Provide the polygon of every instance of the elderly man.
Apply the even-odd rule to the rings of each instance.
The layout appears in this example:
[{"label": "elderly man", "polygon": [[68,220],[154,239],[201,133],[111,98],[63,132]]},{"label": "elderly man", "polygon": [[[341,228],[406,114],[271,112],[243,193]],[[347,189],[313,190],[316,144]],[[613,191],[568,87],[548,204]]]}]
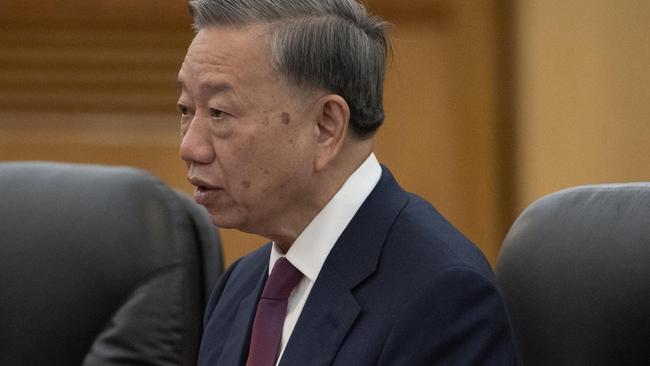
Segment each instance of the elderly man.
[{"label": "elderly man", "polygon": [[386,167],[381,167],[373,153],[373,136],[383,121],[382,88],[388,42],[383,22],[353,0],[190,0],[190,7],[197,32],[179,72],[182,143],[179,151],[188,168],[190,182],[196,187],[195,200],[207,208],[215,224],[265,236],[272,242],[235,262],[216,286],[207,308],[199,365],[212,365],[509,365],[517,363],[507,314],[489,266],[479,251],[424,200],[402,190]]}]

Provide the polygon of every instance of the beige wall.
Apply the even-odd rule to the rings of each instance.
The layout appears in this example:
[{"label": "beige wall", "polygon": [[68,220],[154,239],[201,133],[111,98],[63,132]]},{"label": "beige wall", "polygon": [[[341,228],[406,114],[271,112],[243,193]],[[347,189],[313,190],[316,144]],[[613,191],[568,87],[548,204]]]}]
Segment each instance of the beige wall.
[{"label": "beige wall", "polygon": [[[190,188],[184,178],[184,169],[177,155],[178,134],[177,130],[175,74],[191,36],[186,7],[183,1],[144,1],[71,0],[59,2],[31,2],[8,0],[0,2],[0,63],[3,67],[0,77],[0,160],[52,160],[137,166],[149,170],[173,186],[189,192]],[[390,167],[405,188],[426,198],[481,247],[491,261],[495,259],[505,229],[504,218],[509,216],[503,206],[506,185],[498,173],[501,132],[498,128],[496,34],[494,2],[488,0],[466,1],[449,0],[400,2],[381,0],[370,2],[371,7],[396,24],[394,35],[396,54],[388,73],[386,85],[386,124],[378,136],[377,153],[381,161]],[[263,243],[264,239],[225,229],[222,233],[227,264]]]},{"label": "beige wall", "polygon": [[518,164],[519,210],[542,195],[570,186],[593,183],[650,180],[650,2],[643,0],[556,0],[534,1],[520,0],[519,4],[518,33],[520,73],[517,154]]}]

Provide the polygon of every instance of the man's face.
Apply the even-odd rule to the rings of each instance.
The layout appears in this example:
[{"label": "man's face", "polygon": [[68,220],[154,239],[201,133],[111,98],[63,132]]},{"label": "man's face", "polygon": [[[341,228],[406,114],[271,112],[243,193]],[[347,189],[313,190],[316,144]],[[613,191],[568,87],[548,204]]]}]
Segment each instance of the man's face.
[{"label": "man's face", "polygon": [[314,158],[316,142],[315,115],[312,109],[314,98],[299,96],[295,87],[289,86],[285,79],[273,71],[270,60],[270,49],[266,41],[263,28],[252,27],[209,27],[199,31],[189,48],[179,74],[179,80],[182,91],[178,104],[181,115],[181,142],[180,153],[188,168],[188,179],[196,186],[195,200],[207,208],[215,225],[234,228],[267,236],[281,224],[282,218],[304,202],[313,188],[310,179],[314,174]]}]

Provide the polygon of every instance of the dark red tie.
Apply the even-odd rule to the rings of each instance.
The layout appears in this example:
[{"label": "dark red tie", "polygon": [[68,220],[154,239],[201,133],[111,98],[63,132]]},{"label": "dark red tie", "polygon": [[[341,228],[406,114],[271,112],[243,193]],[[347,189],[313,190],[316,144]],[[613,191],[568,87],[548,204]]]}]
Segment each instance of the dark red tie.
[{"label": "dark red tie", "polygon": [[253,325],[249,354],[246,366],[274,366],[278,356],[284,321],[287,310],[288,298],[294,288],[302,278],[302,273],[291,264],[286,258],[283,257],[277,260],[263,290],[257,309]]}]

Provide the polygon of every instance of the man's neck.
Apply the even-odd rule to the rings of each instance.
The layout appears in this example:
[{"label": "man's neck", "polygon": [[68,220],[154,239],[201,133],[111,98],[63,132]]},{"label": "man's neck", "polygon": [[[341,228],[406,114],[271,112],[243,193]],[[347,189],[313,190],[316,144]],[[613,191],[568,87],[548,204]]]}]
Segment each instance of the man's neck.
[{"label": "man's neck", "polygon": [[352,144],[341,151],[340,158],[332,161],[326,168],[316,173],[314,177],[316,182],[312,197],[311,204],[305,204],[299,212],[295,212],[285,217],[278,234],[268,238],[274,241],[280,250],[286,253],[299,235],[322,209],[335,195],[350,176],[359,168],[372,152],[374,145],[371,139],[369,141]]}]

